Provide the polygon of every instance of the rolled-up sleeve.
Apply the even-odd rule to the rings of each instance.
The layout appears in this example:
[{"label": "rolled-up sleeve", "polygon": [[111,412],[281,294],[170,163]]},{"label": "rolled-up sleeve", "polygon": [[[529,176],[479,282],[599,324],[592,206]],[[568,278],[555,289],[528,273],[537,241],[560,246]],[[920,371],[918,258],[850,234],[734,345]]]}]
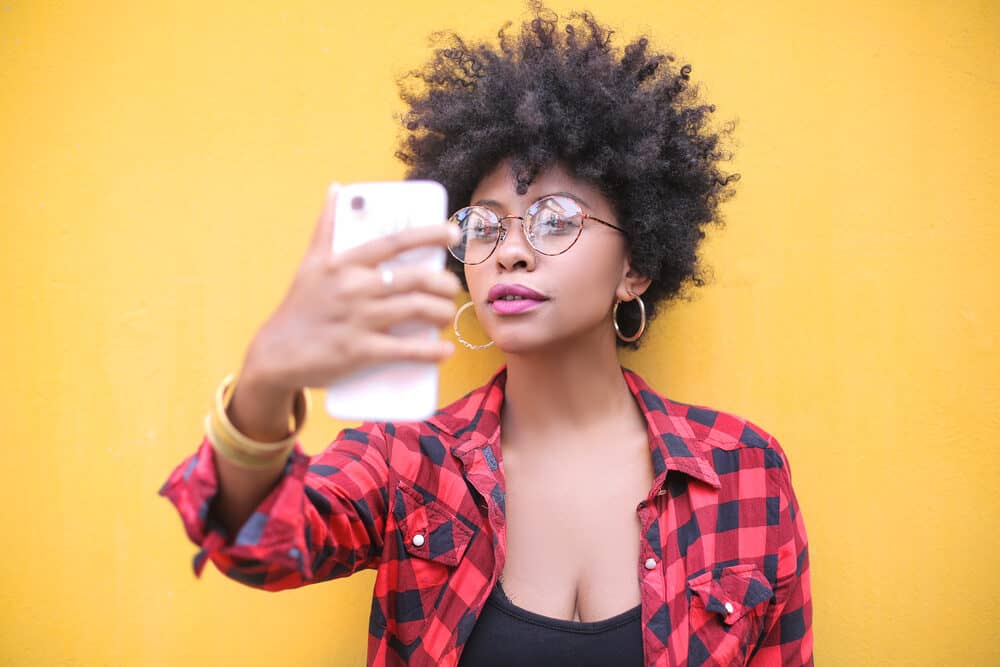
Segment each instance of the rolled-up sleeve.
[{"label": "rolled-up sleeve", "polygon": [[193,558],[194,574],[199,577],[208,561],[212,561],[224,575],[248,585],[272,592],[345,576],[365,568],[376,567],[382,552],[385,520],[388,502],[388,451],[385,433],[377,423],[365,422],[356,428],[344,429],[322,453],[309,457],[297,441],[276,484],[234,536],[230,536],[224,526],[210,513],[219,485],[214,451],[206,435],[195,453],[183,460],[172,472],[158,492],[175,506],[189,539],[200,548]]}]

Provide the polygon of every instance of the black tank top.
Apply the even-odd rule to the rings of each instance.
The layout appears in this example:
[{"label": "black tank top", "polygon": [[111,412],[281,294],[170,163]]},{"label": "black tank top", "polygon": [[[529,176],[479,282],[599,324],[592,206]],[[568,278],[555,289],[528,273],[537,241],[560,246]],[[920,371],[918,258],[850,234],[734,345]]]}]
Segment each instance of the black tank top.
[{"label": "black tank top", "polygon": [[507,597],[499,581],[491,592],[462,652],[458,667],[565,667],[642,667],[644,663],[640,605],[609,618],[592,622],[583,622],[547,617],[515,606]]}]

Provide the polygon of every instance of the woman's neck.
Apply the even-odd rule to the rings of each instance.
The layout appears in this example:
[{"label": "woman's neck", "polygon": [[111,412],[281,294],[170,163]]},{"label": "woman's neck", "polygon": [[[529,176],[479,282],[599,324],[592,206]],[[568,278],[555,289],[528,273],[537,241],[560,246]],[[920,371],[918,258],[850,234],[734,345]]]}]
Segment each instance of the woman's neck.
[{"label": "woman's neck", "polygon": [[502,439],[507,442],[530,440],[535,443],[543,442],[552,447],[574,449],[569,434],[578,435],[626,425],[641,426],[644,420],[622,373],[613,338],[596,337],[592,344],[567,344],[551,350],[529,354],[506,354],[507,375],[501,419]]}]

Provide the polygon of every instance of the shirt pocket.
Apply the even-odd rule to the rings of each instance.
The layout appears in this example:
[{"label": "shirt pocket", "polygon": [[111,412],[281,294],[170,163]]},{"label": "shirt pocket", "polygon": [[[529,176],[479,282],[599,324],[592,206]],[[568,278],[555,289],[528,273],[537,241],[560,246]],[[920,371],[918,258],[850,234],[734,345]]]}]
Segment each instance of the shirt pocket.
[{"label": "shirt pocket", "polygon": [[464,556],[474,531],[462,522],[451,508],[439,500],[426,497],[404,480],[398,484],[394,512],[397,528],[398,559],[395,564],[397,584],[387,597],[389,615],[395,622],[395,633],[402,643],[409,644],[419,638],[427,624],[441,604],[452,576]]},{"label": "shirt pocket", "polygon": [[757,641],[762,629],[763,616],[774,593],[771,585],[754,563],[742,563],[726,566],[718,566],[692,577],[687,580],[689,611],[689,666],[746,664],[748,654]]}]

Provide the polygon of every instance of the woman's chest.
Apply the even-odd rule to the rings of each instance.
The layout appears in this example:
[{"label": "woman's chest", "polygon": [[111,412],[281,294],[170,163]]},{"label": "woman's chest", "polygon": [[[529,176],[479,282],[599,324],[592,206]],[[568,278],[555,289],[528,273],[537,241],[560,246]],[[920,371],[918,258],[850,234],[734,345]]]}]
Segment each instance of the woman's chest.
[{"label": "woman's chest", "polygon": [[509,598],[519,606],[550,617],[580,621],[596,621],[616,615],[639,604],[641,593],[636,573],[640,557],[641,523],[637,507],[652,485],[653,473],[648,452],[639,452],[629,460],[623,457],[616,458],[611,466],[599,460],[557,461],[559,457],[523,456],[508,449],[503,460],[506,491],[506,556],[501,579]]}]

